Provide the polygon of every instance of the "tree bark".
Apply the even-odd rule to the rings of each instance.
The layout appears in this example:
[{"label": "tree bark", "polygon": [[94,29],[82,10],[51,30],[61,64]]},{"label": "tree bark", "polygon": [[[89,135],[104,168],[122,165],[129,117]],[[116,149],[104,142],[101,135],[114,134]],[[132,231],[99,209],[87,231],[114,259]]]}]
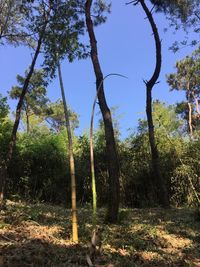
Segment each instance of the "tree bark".
[{"label": "tree bark", "polygon": [[152,90],[157,81],[160,74],[162,60],[161,51],[161,43],[156,24],[155,23],[152,14],[148,8],[144,0],[139,0],[140,3],[148,19],[152,29],[155,42],[156,50],[156,63],[154,72],[151,78],[147,81],[145,81],[146,87],[146,111],[148,124],[149,140],[151,151],[152,163],[152,167],[154,174],[154,180],[153,182],[156,188],[157,193],[159,202],[163,207],[169,207],[169,199],[167,187],[160,169],[160,164],[159,155],[156,143],[153,119],[152,110]]},{"label": "tree bark", "polygon": [[60,63],[58,63],[58,72],[60,84],[61,91],[63,104],[65,117],[65,122],[67,131],[68,139],[69,161],[70,163],[71,187],[71,191],[72,211],[72,241],[76,243],[78,242],[78,231],[77,216],[76,197],[76,187],[75,168],[74,160],[73,147],[72,136],[71,132],[69,116],[69,110],[67,105],[66,100],[63,83],[61,70]]},{"label": "tree bark", "polygon": [[108,166],[109,180],[109,192],[108,209],[106,219],[106,221],[111,222],[116,222],[118,218],[119,204],[120,195],[119,174],[119,165],[117,152],[114,134],[112,119],[110,110],[108,107],[105,96],[104,91],[103,75],[98,57],[97,43],[94,31],[93,23],[91,17],[91,10],[92,0],[87,0],[85,5],[85,9],[86,23],[89,36],[90,40],[91,50],[91,58],[96,78],[96,89],[97,91],[99,86],[100,88],[98,95],[98,99],[101,112],[103,117],[105,133],[106,145]]},{"label": "tree bark", "polygon": [[[33,59],[31,64],[30,69],[24,83],[22,91],[17,105],[15,119],[11,135],[11,140],[9,144],[7,157],[4,165],[0,167],[2,168],[0,179],[0,205],[3,204],[5,187],[8,175],[8,173],[7,173],[13,153],[13,150],[15,146],[16,142],[16,136],[20,120],[22,107],[25,95],[26,95],[28,88],[30,80],[34,71],[35,64],[39,54],[47,23],[47,19],[46,17],[46,22],[44,25],[38,40],[37,45]],[[49,10],[47,14],[49,14],[50,10]]]}]

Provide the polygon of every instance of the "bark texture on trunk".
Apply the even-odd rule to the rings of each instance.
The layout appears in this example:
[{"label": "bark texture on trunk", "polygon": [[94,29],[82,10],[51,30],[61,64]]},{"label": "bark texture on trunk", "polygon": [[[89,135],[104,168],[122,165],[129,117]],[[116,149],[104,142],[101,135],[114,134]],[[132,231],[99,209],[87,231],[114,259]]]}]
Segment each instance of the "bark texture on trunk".
[{"label": "bark texture on trunk", "polygon": [[87,0],[85,6],[86,23],[89,36],[90,40],[91,50],[91,57],[96,78],[96,91],[100,87],[98,94],[98,98],[99,104],[103,118],[104,124],[106,143],[107,156],[107,160],[109,176],[109,198],[108,209],[106,219],[109,222],[116,222],[118,218],[119,202],[120,197],[119,174],[119,166],[118,157],[114,135],[113,125],[112,120],[110,109],[108,107],[105,96],[104,92],[103,75],[99,61],[98,56],[97,43],[95,35],[93,26],[93,22],[91,18],[91,10],[92,0]]},{"label": "bark texture on trunk", "polygon": [[66,100],[61,70],[60,63],[58,63],[58,70],[60,85],[62,97],[63,104],[65,117],[65,122],[67,131],[68,139],[69,160],[70,164],[71,187],[71,191],[72,211],[72,241],[76,243],[78,243],[78,229],[77,216],[76,197],[76,187],[75,168],[74,160],[73,147],[72,136],[71,131],[69,117],[69,110],[67,105]]},{"label": "bark texture on trunk", "polygon": [[153,181],[156,188],[159,202],[163,207],[169,207],[169,197],[167,188],[166,183],[161,172],[160,167],[159,155],[156,143],[153,119],[152,108],[152,91],[153,87],[157,82],[158,78],[160,74],[162,60],[161,53],[161,43],[158,32],[157,27],[155,23],[151,12],[148,8],[144,0],[139,0],[140,3],[148,19],[152,29],[155,42],[156,50],[156,63],[154,72],[151,78],[147,81],[145,81],[146,87],[146,111],[148,124],[149,138],[150,145],[151,149],[152,162],[152,166],[154,174],[154,181]]}]

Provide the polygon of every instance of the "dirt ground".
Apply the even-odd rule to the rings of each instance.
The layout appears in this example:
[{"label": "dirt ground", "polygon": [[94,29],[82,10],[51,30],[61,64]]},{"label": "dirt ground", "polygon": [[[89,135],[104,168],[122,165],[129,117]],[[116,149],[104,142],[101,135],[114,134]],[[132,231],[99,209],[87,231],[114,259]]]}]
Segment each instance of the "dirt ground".
[{"label": "dirt ground", "polygon": [[[158,209],[121,209],[119,216],[119,223],[115,225],[111,225],[103,224],[105,210],[101,208],[98,212],[98,223],[103,229],[103,251],[101,255],[97,255],[94,266],[99,267],[131,267],[138,266],[147,267],[151,266],[168,267],[200,266],[200,222],[192,209],[179,209],[173,208],[168,210]],[[92,220],[91,216],[92,212],[90,207],[80,208],[78,212],[79,228],[79,244],[73,244],[70,239],[71,231],[71,226],[70,211],[61,207],[42,204],[31,204],[20,202],[7,201],[7,206],[0,212],[0,267],[57,267],[88,266],[86,260],[87,248],[92,229]]]}]

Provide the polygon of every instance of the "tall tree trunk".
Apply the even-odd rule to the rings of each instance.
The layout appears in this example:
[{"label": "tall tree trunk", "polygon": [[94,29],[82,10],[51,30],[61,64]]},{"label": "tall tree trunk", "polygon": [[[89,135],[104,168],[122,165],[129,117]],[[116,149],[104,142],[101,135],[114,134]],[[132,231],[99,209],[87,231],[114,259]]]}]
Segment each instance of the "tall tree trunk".
[{"label": "tall tree trunk", "polygon": [[154,72],[151,78],[147,81],[145,81],[146,87],[146,111],[148,124],[149,138],[150,145],[151,149],[152,162],[152,166],[154,173],[154,185],[156,186],[158,197],[160,204],[164,207],[168,207],[169,205],[169,199],[167,187],[160,169],[160,164],[159,155],[155,139],[155,135],[153,119],[152,110],[152,90],[157,81],[160,74],[162,58],[161,55],[161,43],[156,25],[153,18],[152,14],[148,8],[144,0],[140,0],[136,3],[140,2],[141,5],[148,19],[152,29],[155,42],[156,50],[156,64]]},{"label": "tall tree trunk", "polygon": [[72,136],[71,132],[69,116],[69,110],[67,106],[63,83],[61,70],[60,63],[58,63],[58,72],[60,84],[61,91],[63,104],[65,116],[65,122],[67,131],[68,139],[68,143],[69,157],[70,165],[71,185],[71,191],[72,211],[72,241],[77,243],[78,241],[78,231],[77,216],[76,197],[76,187],[75,168],[74,160],[73,147]]},{"label": "tall tree trunk", "polygon": [[97,90],[97,94],[94,100],[93,106],[92,109],[91,119],[90,128],[90,165],[91,169],[92,187],[92,192],[93,210],[93,226],[96,227],[96,223],[97,207],[97,201],[96,186],[95,169],[94,155],[93,140],[93,123],[95,107],[98,96],[98,92]]},{"label": "tall tree trunk", "polygon": [[[47,23],[47,18],[41,33],[38,40],[37,45],[33,59],[31,64],[30,69],[24,83],[22,91],[16,108],[16,112],[15,119],[11,135],[11,140],[9,144],[7,157],[6,160],[5,165],[4,163],[2,167],[1,165],[2,171],[2,173],[0,177],[0,205],[3,203],[4,197],[5,186],[6,184],[8,174],[7,173],[10,163],[13,154],[13,150],[15,146],[16,142],[16,136],[20,120],[22,107],[25,95],[26,95],[28,88],[30,80],[34,71],[35,64],[39,54]],[[50,11],[51,10],[49,10],[48,15]]]},{"label": "tall tree trunk", "polygon": [[85,6],[85,12],[87,29],[89,34],[91,49],[91,58],[93,65],[94,70],[96,77],[96,89],[97,91],[99,86],[100,88],[98,95],[99,104],[103,118],[104,124],[106,144],[107,156],[108,167],[109,177],[109,192],[108,209],[106,219],[109,222],[116,222],[118,217],[119,203],[120,196],[119,173],[119,165],[117,152],[114,134],[112,119],[110,110],[107,105],[105,96],[104,91],[103,74],[101,68],[98,57],[97,43],[94,31],[93,24],[91,17],[91,10],[92,0],[87,0]]},{"label": "tall tree trunk", "polygon": [[107,75],[103,78],[103,79],[99,85],[99,86],[97,89],[96,95],[93,103],[91,115],[90,130],[90,161],[91,169],[92,185],[92,189],[93,207],[93,224],[95,228],[96,226],[96,222],[97,204],[97,200],[96,187],[95,168],[94,154],[93,139],[93,125],[95,108],[98,97],[99,92],[101,88],[101,86],[105,79],[109,77],[110,76],[117,76],[125,78],[128,78],[124,76],[116,73],[111,73]]}]

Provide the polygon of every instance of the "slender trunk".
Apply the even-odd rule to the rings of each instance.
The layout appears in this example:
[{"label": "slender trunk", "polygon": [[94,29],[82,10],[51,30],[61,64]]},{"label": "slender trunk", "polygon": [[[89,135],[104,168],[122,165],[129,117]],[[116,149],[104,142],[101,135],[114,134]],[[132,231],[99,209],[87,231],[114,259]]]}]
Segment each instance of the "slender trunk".
[{"label": "slender trunk", "polygon": [[[22,107],[25,95],[26,95],[28,88],[30,80],[34,71],[35,64],[39,54],[42,42],[46,27],[47,23],[47,18],[41,33],[38,40],[37,45],[33,59],[31,64],[30,69],[24,83],[22,91],[16,108],[16,112],[15,119],[11,135],[11,140],[8,147],[8,152],[5,164],[2,167],[2,174],[0,178],[0,194],[1,198],[0,201],[0,205],[2,204],[4,197],[5,186],[6,184],[8,174],[7,173],[13,153],[13,150],[15,146],[16,142],[16,136],[20,120]],[[49,14],[50,10],[49,10],[47,14]]]},{"label": "slender trunk", "polygon": [[146,5],[145,1],[143,0],[139,0],[140,3],[148,19],[152,29],[155,42],[156,50],[156,63],[154,72],[151,78],[147,81],[145,81],[146,87],[146,110],[148,125],[149,137],[149,141],[151,150],[152,162],[152,166],[154,174],[154,185],[156,186],[158,197],[160,204],[164,207],[168,207],[169,205],[169,200],[168,191],[166,185],[166,183],[160,169],[160,164],[159,155],[156,143],[155,136],[153,119],[152,110],[152,90],[157,81],[160,74],[162,58],[161,55],[161,43],[156,25],[153,18],[152,14]]},{"label": "slender trunk", "polygon": [[27,131],[27,135],[30,131],[30,127],[29,118],[28,108],[27,106],[25,110],[26,114],[26,119]]},{"label": "slender trunk", "polygon": [[92,111],[90,127],[90,162],[91,168],[92,186],[92,190],[93,208],[93,226],[96,227],[96,222],[97,204],[96,186],[95,172],[94,159],[93,136],[93,126],[94,112],[97,98],[98,94],[98,91],[94,101]]},{"label": "slender trunk", "polygon": [[89,36],[90,40],[91,50],[91,58],[93,65],[94,70],[96,77],[96,91],[100,87],[98,95],[99,104],[103,118],[104,124],[106,144],[107,156],[108,167],[109,177],[109,192],[108,209],[107,213],[106,220],[110,222],[116,222],[118,217],[120,193],[119,176],[119,165],[117,152],[112,121],[111,113],[109,108],[108,108],[104,92],[103,75],[99,61],[97,47],[97,43],[94,31],[93,24],[91,17],[91,10],[92,0],[87,0],[85,5],[85,9],[86,23]]},{"label": "slender trunk", "polygon": [[75,168],[74,160],[73,147],[72,136],[71,131],[69,117],[69,110],[67,106],[63,83],[61,70],[60,63],[58,63],[58,72],[60,84],[61,91],[63,104],[65,116],[65,122],[67,131],[68,139],[68,143],[69,157],[70,165],[71,185],[71,191],[72,211],[72,241],[77,243],[78,241],[78,231],[77,216],[76,197],[76,187]]},{"label": "slender trunk", "polygon": [[192,119],[192,110],[191,97],[190,82],[188,82],[187,87],[186,97],[187,101],[188,109],[188,129],[190,138],[192,138],[193,134]]},{"label": "slender trunk", "polygon": [[192,139],[193,134],[192,119],[192,106],[190,102],[188,102],[188,124],[189,134]]}]

